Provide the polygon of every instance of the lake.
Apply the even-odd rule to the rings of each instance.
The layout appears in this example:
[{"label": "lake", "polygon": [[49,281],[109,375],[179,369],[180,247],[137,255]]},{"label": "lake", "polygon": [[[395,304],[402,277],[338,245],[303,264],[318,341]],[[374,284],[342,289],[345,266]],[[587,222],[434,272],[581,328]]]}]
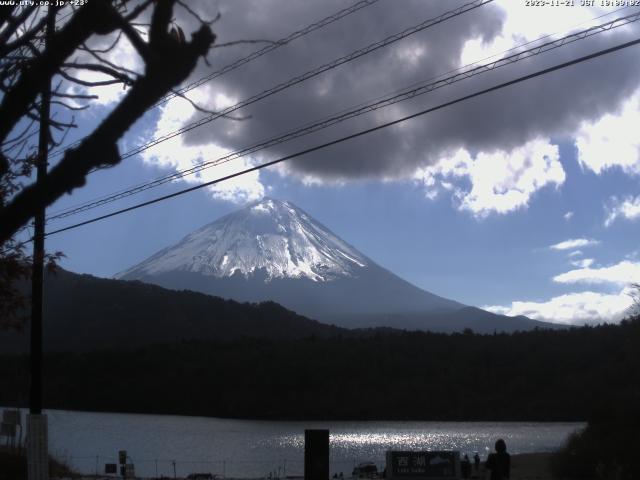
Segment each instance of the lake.
[{"label": "lake", "polygon": [[344,472],[345,477],[350,475],[355,464],[364,461],[374,461],[383,469],[385,451],[389,449],[453,449],[471,455],[477,451],[484,460],[498,438],[504,438],[511,453],[547,452],[558,449],[571,433],[586,426],[582,423],[471,422],[329,421],[264,421],[159,415],[121,414],[48,410],[50,452],[84,473],[104,473],[104,463],[117,463],[118,450],[126,450],[138,476],[174,476],[174,467],[178,477],[194,472],[207,472],[234,477],[255,477],[303,474],[304,430],[308,428],[329,428],[331,473]]}]

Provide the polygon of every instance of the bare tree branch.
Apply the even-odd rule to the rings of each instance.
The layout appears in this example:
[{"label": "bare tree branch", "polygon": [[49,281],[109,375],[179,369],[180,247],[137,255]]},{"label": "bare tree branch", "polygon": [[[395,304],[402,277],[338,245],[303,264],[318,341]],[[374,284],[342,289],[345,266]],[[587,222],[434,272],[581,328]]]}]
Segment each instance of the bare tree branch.
[{"label": "bare tree branch", "polygon": [[16,17],[10,16],[5,20],[8,24],[6,29],[0,34],[0,44],[6,44],[14,33],[15,33],[31,14],[36,10],[37,6],[26,6]]},{"label": "bare tree branch", "polygon": [[128,22],[136,18],[150,5],[155,1],[153,0],[145,0],[145,1],[132,10],[132,12],[128,14],[124,17],[124,20]]},{"label": "bare tree branch", "polygon": [[25,45],[35,39],[36,35],[40,32],[46,23],[47,19],[48,18],[44,17],[37,24],[24,33],[17,39],[13,42],[3,44],[2,40],[0,40],[0,58],[4,57],[8,53],[13,51]]},{"label": "bare tree branch", "polygon": [[16,134],[13,138],[6,140],[1,144],[0,145],[3,147],[10,144],[20,140],[31,129],[35,123],[35,120],[32,119],[23,130],[21,133]]},{"label": "bare tree branch", "polygon": [[103,49],[92,48],[94,47],[89,48],[84,42],[78,49],[84,51],[96,53],[108,53],[114,49],[121,39],[123,34],[123,30],[120,30],[117,35],[116,39],[107,47]]},{"label": "bare tree branch", "polygon": [[12,89],[11,94],[4,96],[0,105],[0,141],[4,140],[17,121],[25,114],[28,107],[34,100],[41,90],[45,82],[49,81],[59,69],[64,60],[69,57],[74,50],[88,39],[93,33],[104,34],[111,33],[117,26],[114,17],[115,12],[107,0],[93,0],[82,7],[78,11],[62,29],[54,34],[45,52],[30,62],[26,69]]},{"label": "bare tree branch", "polygon": [[71,63],[66,63],[62,64],[62,67],[68,69],[79,69],[84,70],[95,71],[110,76],[119,81],[118,83],[124,83],[125,85],[129,85],[133,84],[134,80],[126,74],[106,65],[97,64],[89,63],[81,63],[73,62]]},{"label": "bare tree branch", "polygon": [[16,5],[6,5],[4,8],[0,9],[0,29],[13,15],[14,10],[15,12]]},{"label": "bare tree branch", "polygon": [[185,2],[181,0],[177,0],[177,3],[196,19],[200,24],[207,25],[211,26],[221,18],[221,14],[219,13],[211,20],[207,21],[203,19],[200,15],[188,6]]},{"label": "bare tree branch", "polygon": [[85,110],[91,106],[88,104],[80,106],[77,106],[69,104],[64,102],[53,100],[50,103],[53,105],[59,105],[69,110],[76,111],[80,111]]},{"label": "bare tree branch", "polygon": [[[190,103],[193,108],[200,112],[211,115],[213,114],[217,115],[219,112],[212,110],[207,109],[199,105],[191,99],[187,97],[185,93],[172,89],[171,92],[177,96],[185,100]],[[226,114],[221,116],[224,118],[237,121],[242,121],[251,118],[251,116],[238,116],[238,117]]]},{"label": "bare tree branch", "polygon": [[[0,43],[0,186],[0,323],[7,324],[6,320],[18,311],[24,298],[13,286],[29,269],[29,259],[22,244],[16,240],[16,234],[25,230],[36,212],[85,183],[87,174],[99,168],[116,166],[121,160],[116,143],[146,111],[187,78],[200,58],[205,58],[216,36],[200,17],[201,27],[188,42],[180,26],[172,22],[173,8],[178,0],[136,0],[137,7],[127,9],[127,0],[92,0],[82,7],[71,7],[66,17],[70,17],[45,43],[44,24],[37,8],[27,9],[8,8],[0,10],[0,35],[11,41]],[[96,99],[97,95],[67,90],[69,82],[88,87],[121,83],[131,86],[122,99],[92,133],[66,150],[61,159],[49,172],[44,182],[36,182],[29,185],[39,152],[34,148],[33,135],[41,133],[35,124],[39,119],[40,91],[57,75],[59,80],[52,93],[52,104],[70,112],[86,109],[90,105],[73,101]],[[125,68],[107,57],[118,45],[124,34],[145,63],[141,73]],[[68,114],[57,120],[55,111],[50,117],[45,140],[52,146],[58,146],[76,125],[73,115]],[[90,48],[95,35],[108,35],[117,32],[102,49]],[[142,23],[133,21],[151,4],[153,9],[147,31]],[[78,71],[99,73],[98,81],[87,81]],[[88,53],[91,58],[70,59],[75,51]],[[181,95],[198,110],[214,114]],[[49,8],[48,19],[54,18],[56,8]],[[54,260],[59,256],[55,254],[47,258]]]},{"label": "bare tree branch", "polygon": [[[86,175],[93,169],[106,165],[115,165],[121,161],[116,142],[147,109],[151,107],[169,91],[184,81],[196,65],[199,58],[206,55],[216,36],[206,24],[193,34],[190,42],[180,43],[167,32],[175,0],[164,0],[156,4],[153,14],[147,51],[145,74],[137,79],[124,98],[95,130],[74,149],[69,150],[58,164],[52,169],[44,182],[30,185],[19,192],[5,208],[0,209],[0,244],[9,239],[17,229],[26,224],[39,206],[49,205],[61,196],[84,184]],[[81,45],[86,39],[79,41],[75,45]]]},{"label": "bare tree branch", "polygon": [[52,96],[63,98],[80,99],[97,99],[100,97],[97,95],[75,94],[61,93],[63,92],[54,91],[53,93],[52,91]]},{"label": "bare tree branch", "polygon": [[120,83],[124,83],[122,80],[116,79],[97,81],[89,81],[80,79],[72,76],[67,73],[62,69],[59,73],[62,77],[73,83],[87,87],[106,86]]},{"label": "bare tree branch", "polygon": [[145,62],[149,61],[150,52],[147,43],[143,40],[138,32],[131,24],[127,22],[123,17],[117,18],[119,29],[120,27],[132,45]]},{"label": "bare tree branch", "polygon": [[141,73],[137,72],[121,66],[117,65],[95,52],[88,49],[86,51],[93,57],[97,60],[103,64],[108,66],[117,71],[137,77],[141,75]]}]

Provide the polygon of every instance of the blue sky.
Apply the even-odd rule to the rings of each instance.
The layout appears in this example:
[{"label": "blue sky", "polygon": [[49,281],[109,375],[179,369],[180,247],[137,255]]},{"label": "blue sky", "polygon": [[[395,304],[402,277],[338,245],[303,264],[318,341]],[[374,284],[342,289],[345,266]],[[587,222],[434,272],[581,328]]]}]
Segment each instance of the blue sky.
[{"label": "blue sky", "polygon": [[[488,96],[305,158],[81,228],[47,238],[47,249],[64,251],[63,266],[73,271],[109,277],[175,242],[194,229],[265,195],[293,202],[378,263],[420,287],[440,295],[497,312],[569,323],[619,321],[631,303],[629,283],[640,280],[640,248],[637,241],[640,223],[640,136],[640,46],[612,57]],[[239,112],[251,116],[244,121],[223,120],[154,147],[112,169],[93,174],[86,185],[49,209],[52,213],[96,197],[185,168],[294,127],[554,32],[556,37],[633,12],[629,9],[597,20],[589,19],[613,13],[613,9],[531,9],[513,0],[484,6],[432,31],[422,32],[371,55]],[[193,101],[219,110],[287,78],[457,6],[463,2],[407,2],[404,9],[394,8],[389,0],[381,1],[230,74],[189,93]],[[633,24],[496,72],[492,72],[284,146],[204,171],[200,179],[191,177],[50,225],[52,229],[170,192],[416,111],[537,69],[640,36],[640,29]],[[222,42],[242,38],[278,38],[351,4],[343,1],[289,4],[290,16],[284,20],[273,0],[271,7],[250,1],[195,3],[205,15],[218,8],[223,14],[217,30]],[[195,120],[201,115],[179,97],[146,115],[121,142],[122,151]],[[82,114],[76,139],[89,131],[127,92],[117,88],[102,89],[100,103]],[[216,50],[209,56],[214,68],[202,64],[191,77],[195,79],[258,48],[250,45]],[[118,61],[135,68],[140,62],[125,44],[115,54]],[[192,32],[189,16],[177,11],[176,22]]]}]

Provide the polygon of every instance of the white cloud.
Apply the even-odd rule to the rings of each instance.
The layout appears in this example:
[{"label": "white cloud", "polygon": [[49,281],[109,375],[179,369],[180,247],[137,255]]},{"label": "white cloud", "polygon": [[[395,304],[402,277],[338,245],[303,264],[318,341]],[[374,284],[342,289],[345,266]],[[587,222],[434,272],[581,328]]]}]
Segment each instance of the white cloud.
[{"label": "white cloud", "polygon": [[615,197],[612,200],[612,204],[607,208],[607,216],[604,225],[608,228],[617,218],[624,218],[628,220],[635,220],[640,218],[640,196],[634,198],[630,196],[623,199],[619,199]]},{"label": "white cloud", "polygon": [[[153,148],[143,151],[142,156],[144,161],[151,164],[172,168],[177,171],[191,168],[200,163],[210,161],[227,155],[231,152],[211,142],[207,144],[189,145],[185,144],[182,136],[177,136],[162,143],[161,148]],[[217,184],[207,188],[214,198],[241,204],[262,198],[265,193],[264,187],[260,181],[259,172],[255,171]],[[153,135],[156,138],[183,126],[185,120],[195,113],[194,107],[184,100],[179,98],[174,98],[164,105]],[[251,161],[245,158],[238,158],[213,167],[205,169],[194,175],[186,175],[183,180],[189,183],[205,183],[237,172],[252,166]],[[219,95],[209,100],[203,92],[192,91],[189,96],[199,104],[218,110],[236,101]],[[228,128],[233,128],[232,123]]]},{"label": "white cloud", "polygon": [[509,306],[484,306],[483,309],[508,316],[524,315],[533,319],[572,325],[589,324],[596,324],[606,322],[618,322],[628,314],[629,309],[633,304],[630,288],[626,288],[618,293],[607,294],[589,291],[583,292],[571,293],[554,297],[546,301],[539,302],[529,301],[515,301]]},{"label": "white cloud", "polygon": [[[547,185],[561,186],[565,179],[565,172],[559,160],[558,147],[542,139],[536,139],[510,151],[495,151],[491,153],[481,152],[474,157],[466,150],[461,148],[451,156],[441,159],[437,164],[418,170],[414,177],[425,185],[428,197],[433,197],[433,190],[439,186],[447,190],[453,190],[459,209],[470,211],[474,216],[485,217],[492,213],[508,213],[527,206],[533,194]],[[458,186],[453,188],[452,181],[467,177],[472,187],[466,190]]]},{"label": "white cloud", "polygon": [[580,268],[587,268],[591,266],[594,262],[594,259],[588,258],[574,261],[570,261],[572,265]]},{"label": "white cloud", "polygon": [[578,150],[578,160],[580,164],[598,174],[606,170],[617,167],[630,174],[640,175],[640,138],[637,127],[640,123],[640,89],[624,104],[619,114],[606,114],[596,121],[583,123],[576,136],[575,144]]},{"label": "white cloud", "polygon": [[[581,239],[570,239],[550,246],[549,248],[555,250],[567,250],[576,248],[580,247],[584,247],[596,245],[600,243],[599,241],[591,239],[579,238]],[[578,255],[575,252],[569,255]]]},{"label": "white cloud", "polygon": [[568,211],[563,215],[564,219],[568,221],[569,220],[573,217],[574,213],[573,211]]},{"label": "white cloud", "polygon": [[570,284],[583,283],[614,286],[615,291],[603,292],[587,291],[569,293],[553,297],[545,301],[514,301],[508,306],[495,305],[481,307],[492,312],[510,316],[523,315],[534,319],[574,325],[585,324],[596,324],[606,322],[618,322],[629,314],[634,302],[632,295],[635,291],[631,284],[640,281],[640,262],[634,262],[626,260],[612,266],[599,268],[591,268],[595,260],[590,258],[570,262],[579,268],[556,276],[552,279],[557,283]]},{"label": "white cloud", "polygon": [[567,255],[570,257],[574,257],[582,255],[584,253],[580,250],[576,250],[571,252]]},{"label": "white cloud", "polygon": [[461,56],[461,64],[465,65],[478,59],[499,54],[519,44],[537,39],[543,36],[560,32],[567,33],[572,30],[585,29],[602,21],[592,19],[606,9],[595,7],[589,7],[557,9],[551,16],[546,8],[529,8],[524,2],[509,0],[497,0],[497,5],[507,13],[500,34],[495,36],[489,43],[480,38],[472,39],[465,43]]},{"label": "white cloud", "polygon": [[[98,95],[97,99],[91,101],[91,104],[108,105],[119,102],[128,93],[128,88],[124,88],[122,83],[108,85],[87,87],[67,82],[67,93],[74,94]],[[131,71],[140,72],[143,68],[144,64],[134,48],[125,35],[121,35],[120,39],[113,49],[101,55],[106,60]],[[68,72],[75,77],[88,82],[111,80],[113,78],[100,72],[83,69],[79,69]],[[90,38],[87,43],[91,48],[104,49],[111,45],[118,38],[118,33],[105,36],[95,36]],[[95,63],[95,59],[85,52],[76,51],[74,57],[78,63]],[[74,102],[80,105],[84,102]]]},{"label": "white cloud", "polygon": [[625,260],[617,264],[608,267],[596,268],[592,268],[588,267],[574,270],[555,276],[553,280],[558,283],[574,283],[603,284],[607,283],[621,285],[626,285],[640,282],[640,262],[634,262]]}]

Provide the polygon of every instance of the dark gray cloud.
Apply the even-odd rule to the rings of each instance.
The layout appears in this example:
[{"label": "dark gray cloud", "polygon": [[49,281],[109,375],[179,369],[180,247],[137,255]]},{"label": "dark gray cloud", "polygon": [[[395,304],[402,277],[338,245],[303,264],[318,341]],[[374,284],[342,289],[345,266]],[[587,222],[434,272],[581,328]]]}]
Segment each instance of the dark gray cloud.
[{"label": "dark gray cloud", "polygon": [[[431,164],[447,152],[463,146],[471,152],[514,148],[538,136],[558,137],[574,133],[583,120],[595,120],[605,113],[615,111],[640,84],[640,47],[633,47],[624,51],[508,88],[317,153],[290,163],[289,170],[325,179],[341,179],[363,177],[394,177],[410,174],[418,167]],[[497,5],[491,4],[469,12],[295,86],[237,112],[252,117],[242,122],[217,121],[189,132],[184,141],[191,145],[214,143],[235,150],[417,82],[421,82],[458,67],[463,46],[468,39],[481,37],[488,42],[501,31],[505,14]],[[276,84],[453,8],[464,2],[408,0],[401,2],[382,1],[296,41],[209,83],[209,92],[242,100]],[[269,149],[263,156],[272,158],[366,128],[572,58],[631,39],[639,30],[626,27],[496,71],[339,125],[317,134]],[[219,9],[223,18],[214,26],[220,43],[242,39],[279,38],[350,4],[343,1],[240,0],[213,2],[202,0],[192,4],[206,15],[213,16]],[[212,67],[201,64],[191,78],[198,78],[256,49],[255,45],[214,49],[209,57]],[[178,10],[178,21],[188,31],[195,29],[195,22]]]}]

